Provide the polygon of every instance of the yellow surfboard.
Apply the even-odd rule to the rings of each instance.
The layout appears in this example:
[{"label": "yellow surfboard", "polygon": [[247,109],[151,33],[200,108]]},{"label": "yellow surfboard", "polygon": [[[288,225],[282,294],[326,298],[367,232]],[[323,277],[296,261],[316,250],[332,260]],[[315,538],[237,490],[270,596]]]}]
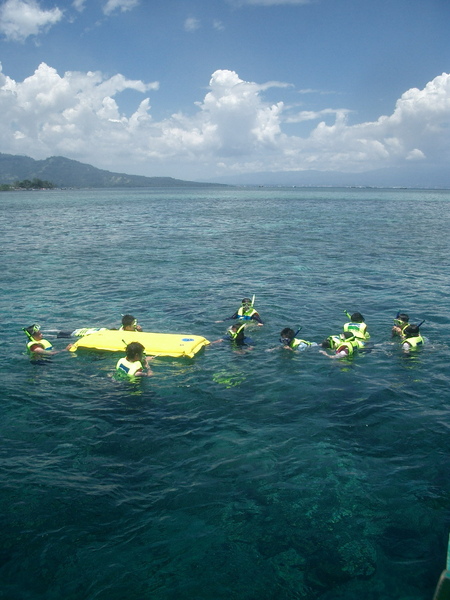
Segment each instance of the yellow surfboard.
[{"label": "yellow surfboard", "polygon": [[136,332],[113,330],[104,330],[89,334],[77,340],[71,348],[71,352],[75,352],[78,349],[91,349],[116,352],[124,352],[128,344],[132,342],[139,342],[144,346],[146,355],[154,355],[176,357],[192,357],[210,342],[203,337],[194,335],[152,333],[144,332]]}]

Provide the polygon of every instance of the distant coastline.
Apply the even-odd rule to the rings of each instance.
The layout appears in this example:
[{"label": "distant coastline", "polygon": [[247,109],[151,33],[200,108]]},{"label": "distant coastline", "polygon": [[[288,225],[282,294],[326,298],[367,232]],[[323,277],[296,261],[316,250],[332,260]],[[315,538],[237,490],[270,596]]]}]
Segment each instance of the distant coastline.
[{"label": "distant coastline", "polygon": [[[78,189],[89,188],[131,188],[164,187],[174,188],[199,187],[207,188],[220,187],[230,187],[226,183],[209,183],[180,180],[170,177],[149,177],[112,172],[96,168],[91,165],[62,157],[51,157],[44,160],[35,160],[27,156],[4,154],[0,153],[0,185],[5,192],[5,186],[16,186],[17,182],[30,181],[44,181],[57,188],[74,188]],[[43,189],[39,187],[27,189]]]}]

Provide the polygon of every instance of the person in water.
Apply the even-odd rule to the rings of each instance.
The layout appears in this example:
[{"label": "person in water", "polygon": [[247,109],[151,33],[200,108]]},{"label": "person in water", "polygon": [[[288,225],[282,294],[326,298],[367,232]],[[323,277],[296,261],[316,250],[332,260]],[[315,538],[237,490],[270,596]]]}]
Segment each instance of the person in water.
[{"label": "person in water", "polygon": [[367,326],[364,319],[363,315],[359,312],[355,312],[351,315],[345,311],[350,321],[344,324],[343,328],[344,332],[349,332],[353,334],[357,340],[363,342],[369,339],[370,335],[367,330]]},{"label": "person in water", "polygon": [[398,336],[403,337],[403,333],[405,328],[409,325],[409,315],[405,313],[398,312],[394,320],[394,325],[392,329],[392,337]]},{"label": "person in water", "polygon": [[[224,319],[224,321],[237,319],[241,320],[248,321],[252,320],[257,322],[258,326],[262,326],[263,322],[258,312],[254,309],[252,300],[249,298],[244,298],[242,301],[241,306],[233,315]],[[221,321],[215,321],[218,322],[223,322]]]},{"label": "person in water", "polygon": [[335,351],[335,355],[330,355],[324,350],[320,350],[320,352],[329,358],[335,359],[348,358],[352,357],[359,347],[358,342],[352,332],[345,332],[337,336],[330,336],[323,341],[321,345],[324,348],[330,349]]},{"label": "person in water", "polygon": [[51,356],[70,349],[73,344],[69,344],[64,350],[54,350],[52,344],[48,340],[44,339],[40,326],[38,324],[34,324],[26,328],[23,328],[24,333],[26,334],[28,339],[27,348],[28,353],[32,356]]},{"label": "person in water", "polygon": [[416,350],[424,344],[424,340],[420,333],[420,325],[409,324],[403,329],[402,340],[402,348],[407,354],[412,350]]},{"label": "person in water", "polygon": [[142,327],[139,325],[137,320],[134,316],[130,315],[126,314],[128,315],[123,315],[122,322],[122,326],[118,329],[121,331],[142,331]]},{"label": "person in water", "polygon": [[85,327],[87,328],[79,328],[72,331],[57,331],[56,336],[58,338],[60,338],[83,337],[90,334],[108,330],[108,328],[94,328],[96,327],[91,328]]},{"label": "person in water", "polygon": [[224,341],[231,341],[234,345],[239,346],[248,346],[253,342],[249,337],[245,336],[245,329],[246,323],[238,322],[229,327],[226,332],[226,336],[212,342],[210,343],[213,344],[220,343]]},{"label": "person in water", "polygon": [[310,342],[305,340],[296,338],[297,333],[301,330],[294,332],[294,330],[290,328],[284,328],[280,333],[280,341],[285,349],[288,349],[292,351],[299,350],[303,350],[308,347],[317,346],[318,344],[314,342]]},{"label": "person in water", "polygon": [[[107,331],[111,329],[107,328],[103,328],[88,327],[76,329],[72,331],[57,331],[57,338],[83,337],[90,334],[102,331]],[[121,328],[120,326],[119,331],[142,331],[142,327],[138,323],[134,316],[130,315],[123,315]]]},{"label": "person in water", "polygon": [[152,358],[144,356],[144,346],[138,342],[132,342],[126,346],[126,356],[118,361],[116,365],[116,369],[119,373],[124,374],[129,377],[133,377],[152,376],[153,374],[148,363]]}]

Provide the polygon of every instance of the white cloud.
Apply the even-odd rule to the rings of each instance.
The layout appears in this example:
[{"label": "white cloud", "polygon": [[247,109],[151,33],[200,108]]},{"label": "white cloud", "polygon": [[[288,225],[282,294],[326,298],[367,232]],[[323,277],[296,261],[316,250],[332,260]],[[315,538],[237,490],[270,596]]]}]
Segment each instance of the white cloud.
[{"label": "white cloud", "polygon": [[82,12],[85,8],[86,0],[73,0],[72,4],[73,6],[77,11]]},{"label": "white cloud", "polygon": [[196,31],[200,26],[200,21],[194,17],[190,17],[186,19],[184,23],[184,27],[185,31],[190,32]]},{"label": "white cloud", "polygon": [[4,35],[8,40],[15,41],[23,41],[30,36],[39,34],[58,22],[62,19],[63,13],[59,8],[54,8],[50,10],[43,10],[35,0],[6,0],[0,7],[0,33]]},{"label": "white cloud", "polygon": [[[0,152],[29,155],[35,158],[61,155],[115,171],[145,174],[163,174],[192,179],[236,172],[318,169],[319,170],[360,171],[421,161],[450,161],[450,75],[444,73],[428,83],[422,90],[410,89],[398,100],[392,113],[375,121],[352,125],[348,124],[348,110],[333,108],[296,112],[281,101],[268,102],[263,98],[266,90],[287,85],[279,82],[260,84],[242,80],[234,71],[218,70],[212,75],[207,93],[194,107],[191,115],[177,113],[158,122],[152,118],[148,92],[158,89],[158,84],[129,80],[120,74],[107,78],[98,72],[68,72],[61,76],[51,67],[43,63],[33,74],[22,82],[15,81],[0,71]],[[142,93],[144,99],[127,115],[120,108],[120,92],[129,89]],[[290,133],[299,121],[307,131],[303,137]]]},{"label": "white cloud", "polygon": [[106,4],[103,7],[103,13],[108,16],[109,15],[116,11],[125,12],[133,9],[139,4],[139,0],[107,0]]}]

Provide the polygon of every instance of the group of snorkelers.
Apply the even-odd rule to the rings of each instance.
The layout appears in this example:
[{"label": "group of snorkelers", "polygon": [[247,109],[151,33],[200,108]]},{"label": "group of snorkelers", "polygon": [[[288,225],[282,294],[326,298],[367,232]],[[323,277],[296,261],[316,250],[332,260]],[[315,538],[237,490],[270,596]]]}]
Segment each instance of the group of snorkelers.
[{"label": "group of snorkelers", "polygon": [[[351,314],[345,311],[349,321],[344,324],[342,332],[328,337],[319,344],[296,337],[301,329],[295,331],[291,328],[287,327],[280,332],[280,342],[283,348],[292,351],[303,350],[309,347],[319,346],[324,349],[319,351],[330,358],[350,358],[359,350],[364,349],[370,337],[363,315],[357,311]],[[243,298],[240,308],[233,314],[218,323],[228,320],[237,320],[227,330],[227,336],[211,343],[221,342],[226,339],[230,340],[237,346],[249,346],[249,339],[245,335],[245,328],[249,321],[256,322],[258,326],[262,326],[263,322],[259,313],[254,309],[254,298]],[[132,342],[126,346],[126,356],[118,360],[116,366],[117,371],[129,377],[149,376],[153,374],[148,363],[155,357],[145,357],[145,347],[139,342]],[[399,311],[394,320],[394,325],[392,329],[392,337],[400,337],[402,349],[406,352],[417,349],[425,343],[420,333],[420,327],[424,321],[417,325],[410,324],[408,314]],[[54,350],[51,342],[45,339],[39,325],[35,324],[23,329],[28,338],[27,347],[28,353],[33,356],[51,356],[72,348],[72,343],[62,350]],[[83,328],[70,331],[56,331],[56,338],[81,337],[108,328]],[[143,331],[135,317],[131,315],[123,315],[120,331]]]}]

